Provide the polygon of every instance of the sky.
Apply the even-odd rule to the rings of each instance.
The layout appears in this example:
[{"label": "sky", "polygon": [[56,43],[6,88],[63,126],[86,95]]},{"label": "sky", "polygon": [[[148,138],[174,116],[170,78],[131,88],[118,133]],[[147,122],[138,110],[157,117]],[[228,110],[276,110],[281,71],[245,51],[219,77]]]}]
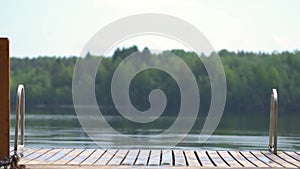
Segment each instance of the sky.
[{"label": "sky", "polygon": [[[209,0],[205,1],[199,0],[28,0],[24,1],[14,0],[0,0],[0,37],[9,37],[11,46],[11,56],[18,57],[59,56],[79,56],[85,45],[93,35],[107,25],[121,18],[136,14],[149,13],[157,13],[166,14],[177,17],[186,21],[193,25],[206,36],[216,51],[226,49],[232,51],[238,51],[242,50],[258,52],[259,51],[265,52],[282,51],[288,50],[293,51],[300,48],[300,1],[296,0]],[[182,48],[182,45],[170,39],[162,39],[158,37],[148,37],[144,37],[134,38],[125,43],[120,44],[120,46],[129,46],[135,44],[141,49],[146,46],[156,49],[165,49]]]}]

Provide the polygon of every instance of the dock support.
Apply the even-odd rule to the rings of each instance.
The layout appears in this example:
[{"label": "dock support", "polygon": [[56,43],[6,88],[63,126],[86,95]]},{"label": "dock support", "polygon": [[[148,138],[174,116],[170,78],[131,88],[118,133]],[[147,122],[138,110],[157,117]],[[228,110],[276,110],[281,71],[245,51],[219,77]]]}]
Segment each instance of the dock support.
[{"label": "dock support", "polygon": [[8,38],[0,38],[0,76],[1,80],[0,85],[0,159],[2,159],[9,156],[10,138],[9,130],[10,126],[10,69],[9,48],[9,42]]}]

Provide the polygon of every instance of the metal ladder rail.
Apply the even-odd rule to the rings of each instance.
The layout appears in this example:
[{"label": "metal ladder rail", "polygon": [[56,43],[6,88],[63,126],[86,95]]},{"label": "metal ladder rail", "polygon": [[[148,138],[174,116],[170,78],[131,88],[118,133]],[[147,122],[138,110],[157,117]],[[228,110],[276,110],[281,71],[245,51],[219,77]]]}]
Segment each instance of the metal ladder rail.
[{"label": "metal ladder rail", "polygon": [[270,118],[269,135],[269,151],[275,154],[277,154],[277,145],[278,121],[278,96],[277,91],[276,89],[272,89],[271,99],[270,108]]},{"label": "metal ladder rail", "polygon": [[[19,150],[22,151],[24,150],[24,137],[25,119],[25,92],[24,87],[21,83],[18,87],[17,91],[16,106],[16,117],[15,132],[14,149],[14,153],[16,154]],[[20,122],[19,116],[21,116],[21,138],[20,145],[18,145],[19,124]]]}]

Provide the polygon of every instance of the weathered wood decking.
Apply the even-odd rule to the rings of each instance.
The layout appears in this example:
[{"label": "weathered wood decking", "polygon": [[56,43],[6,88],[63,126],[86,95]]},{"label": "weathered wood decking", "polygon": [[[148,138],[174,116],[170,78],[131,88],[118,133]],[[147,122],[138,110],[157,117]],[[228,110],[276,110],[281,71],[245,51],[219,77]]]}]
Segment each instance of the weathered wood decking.
[{"label": "weathered wood decking", "polygon": [[101,149],[35,149],[29,148],[24,151],[20,164],[24,164],[29,168],[110,168],[178,168],[246,168],[253,168],[257,167],[262,168],[300,168],[300,152],[284,151],[279,151],[277,156],[267,151],[205,151],[183,150],[153,150],[141,149],[143,150],[133,149],[128,150],[122,149],[107,149],[109,150]]}]

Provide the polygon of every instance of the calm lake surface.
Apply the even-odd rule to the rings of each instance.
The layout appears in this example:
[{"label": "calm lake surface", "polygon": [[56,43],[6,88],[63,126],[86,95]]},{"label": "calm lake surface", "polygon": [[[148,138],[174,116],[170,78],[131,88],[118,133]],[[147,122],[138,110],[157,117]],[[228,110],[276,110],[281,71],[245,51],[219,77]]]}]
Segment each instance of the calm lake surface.
[{"label": "calm lake surface", "polygon": [[[115,148],[119,146],[114,134],[103,131],[99,132],[97,139],[99,145],[95,143],[90,139],[82,128],[73,109],[69,108],[57,108],[47,109],[43,108],[35,109],[27,109],[26,115],[25,140],[26,147],[61,148]],[[175,148],[182,149],[223,150],[266,150],[268,146],[269,132],[268,134],[269,124],[269,115],[267,111],[264,113],[247,113],[236,115],[232,113],[224,113],[220,123],[217,129],[211,137],[204,143],[199,143],[199,138],[203,123],[205,118],[198,117],[193,128],[189,133]],[[149,125],[138,125],[129,123],[127,120],[119,116],[106,116],[105,118],[111,126],[122,134],[131,137],[142,137],[144,138],[161,133],[170,127],[174,121],[176,117],[161,117],[153,123]],[[278,150],[300,150],[300,129],[299,121],[300,117],[299,113],[284,113],[279,112],[279,125]],[[164,148],[164,145],[150,144],[159,141],[154,138],[149,138],[149,145],[140,147],[137,145],[125,145],[124,148]],[[15,114],[11,114],[11,147],[13,145],[15,118]]]}]

